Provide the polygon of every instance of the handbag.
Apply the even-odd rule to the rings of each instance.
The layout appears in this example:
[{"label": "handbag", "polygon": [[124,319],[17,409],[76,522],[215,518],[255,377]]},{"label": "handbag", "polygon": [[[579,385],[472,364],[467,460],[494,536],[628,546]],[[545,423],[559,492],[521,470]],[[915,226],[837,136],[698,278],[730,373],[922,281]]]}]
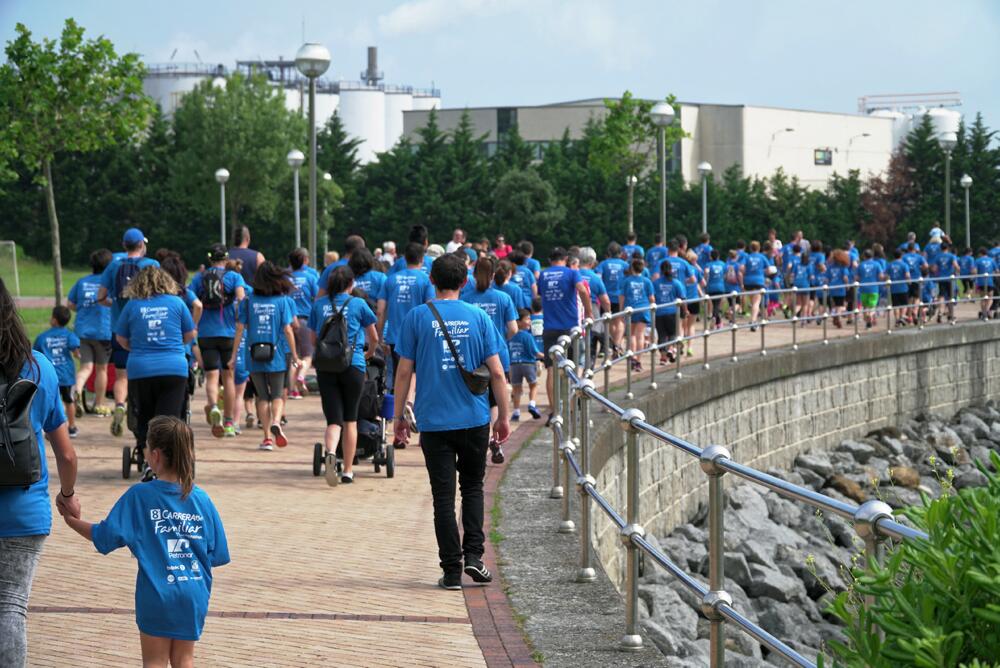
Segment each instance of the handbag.
[{"label": "handbag", "polygon": [[489,388],[491,380],[491,373],[485,362],[471,372],[467,370],[461,365],[457,351],[446,326],[440,314],[432,302],[428,301],[427,305],[437,321],[465,384],[471,393],[478,396],[486,393]]},{"label": "handbag", "polygon": [[268,342],[259,342],[251,344],[250,351],[251,360],[255,362],[266,363],[273,361],[275,352],[275,344]]},{"label": "handbag", "polygon": [[41,480],[42,458],[31,421],[30,410],[33,399],[38,388],[34,382],[26,379],[20,379],[10,383],[0,384],[0,487],[27,487]]}]

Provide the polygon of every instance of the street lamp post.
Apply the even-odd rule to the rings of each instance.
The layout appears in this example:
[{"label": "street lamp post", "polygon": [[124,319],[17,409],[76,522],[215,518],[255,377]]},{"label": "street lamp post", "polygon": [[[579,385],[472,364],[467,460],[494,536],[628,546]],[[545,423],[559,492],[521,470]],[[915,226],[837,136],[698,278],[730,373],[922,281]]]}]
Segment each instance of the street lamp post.
[{"label": "street lamp post", "polygon": [[226,246],[226,226],[225,203],[225,185],[231,175],[228,170],[224,168],[219,168],[215,173],[215,179],[220,185],[220,235],[222,244]]},{"label": "street lamp post", "polygon": [[[324,227],[323,244],[323,250],[324,256],[329,250],[328,246],[329,242],[329,227]],[[323,173],[323,180],[326,182],[332,182],[332,175],[328,172]],[[323,218],[326,219],[327,213],[327,205],[328,197],[324,202]]]},{"label": "street lamp post", "polygon": [[287,155],[287,161],[289,165],[293,170],[294,196],[295,243],[296,248],[302,248],[301,237],[300,203],[299,186],[299,169],[304,162],[305,158],[304,154],[296,149],[292,149]]},{"label": "street lamp post", "polygon": [[650,111],[650,116],[653,122],[658,128],[658,140],[657,144],[660,193],[660,217],[659,224],[661,241],[666,242],[667,237],[666,230],[666,148],[665,129],[673,123],[675,116],[674,108],[668,102],[657,102]]},{"label": "street lamp post", "polygon": [[950,192],[951,188],[950,173],[952,152],[957,143],[957,138],[954,133],[944,133],[939,138],[939,143],[945,154],[945,177],[944,188],[945,210],[945,233],[950,239],[951,235],[951,205]]},{"label": "street lamp post", "polygon": [[968,248],[972,248],[971,235],[970,212],[970,190],[973,183],[972,177],[965,173],[960,179],[960,183],[965,191],[965,231],[966,245]]},{"label": "street lamp post", "polygon": [[309,118],[310,148],[309,169],[310,173],[309,192],[309,208],[310,242],[309,253],[312,266],[316,266],[317,236],[316,220],[317,214],[316,192],[317,188],[317,178],[316,111],[315,107],[316,85],[316,79],[327,71],[330,63],[330,54],[327,48],[317,43],[305,43],[297,52],[295,61],[297,70],[309,79]]},{"label": "street lamp post", "polygon": [[710,163],[706,162],[701,162],[698,166],[698,170],[702,177],[702,234],[707,234],[708,230],[707,207],[707,185],[708,179],[712,171],[712,167]]},{"label": "street lamp post", "polygon": [[634,188],[638,180],[635,175],[630,175],[626,177],[627,195],[627,216],[628,234],[630,235],[634,234]]}]

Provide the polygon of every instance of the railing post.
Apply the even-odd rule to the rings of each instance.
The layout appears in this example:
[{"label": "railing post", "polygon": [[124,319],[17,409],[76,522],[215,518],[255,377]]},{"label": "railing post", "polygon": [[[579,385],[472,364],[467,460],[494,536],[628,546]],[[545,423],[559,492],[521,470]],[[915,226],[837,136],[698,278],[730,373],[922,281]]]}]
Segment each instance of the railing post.
[{"label": "railing post", "polygon": [[925,278],[921,276],[918,279],[918,300],[916,305],[918,330],[923,330],[925,325],[925,320],[924,316],[925,310],[922,301]]},{"label": "railing post", "polygon": [[739,293],[736,291],[732,291],[730,298],[730,312],[731,334],[731,343],[732,347],[731,354],[731,362],[738,362],[737,349],[737,326],[736,305]]},{"label": "railing post", "polygon": [[625,632],[619,643],[619,649],[626,651],[636,651],[642,648],[643,642],[639,632],[638,609],[638,587],[639,551],[633,540],[633,536],[642,537],[646,534],[639,522],[639,474],[638,465],[639,459],[637,438],[636,421],[645,421],[645,415],[635,408],[624,411],[619,423],[626,432],[627,524],[621,531],[621,539],[627,548],[626,565],[626,615]]},{"label": "railing post", "polygon": [[[892,508],[885,502],[878,500],[869,500],[860,506],[854,513],[853,522],[855,530],[865,543],[866,557],[866,571],[871,574],[876,564],[881,563],[881,553],[880,546],[881,538],[878,531],[878,521],[884,519],[892,519],[893,515]],[[865,606],[871,608],[876,603],[873,595],[865,595]]]},{"label": "railing post", "polygon": [[576,582],[591,582],[596,580],[596,572],[592,565],[592,549],[590,540],[591,532],[591,519],[592,501],[587,491],[587,485],[593,486],[597,483],[590,473],[590,400],[586,393],[588,389],[592,390],[596,387],[591,379],[585,379],[577,386],[577,394],[579,402],[580,430],[580,460],[583,476],[577,480],[578,489],[580,494],[580,526],[579,530],[580,544],[580,565],[576,578]]},{"label": "railing post", "polygon": [[548,350],[554,364],[550,368],[549,373],[554,374],[553,379],[553,405],[549,408],[552,416],[553,450],[552,477],[552,486],[550,490],[549,498],[558,499],[562,497],[563,491],[560,482],[559,460],[560,456],[560,439],[562,422],[561,409],[561,372],[559,368],[559,356],[565,353],[564,347],[557,343]]},{"label": "railing post", "polygon": [[793,311],[793,315],[791,319],[791,323],[792,341],[791,349],[794,351],[798,351],[799,347],[797,342],[798,324],[798,316],[794,314],[794,309]]},{"label": "railing post", "polygon": [[886,286],[888,301],[886,312],[887,314],[887,333],[891,334],[893,330],[893,314],[894,308],[892,300],[892,281],[891,278],[886,280]]},{"label": "railing post", "polygon": [[700,463],[702,470],[708,475],[709,491],[709,590],[703,599],[701,607],[703,614],[710,620],[710,667],[721,668],[725,665],[725,652],[724,619],[718,611],[718,606],[722,603],[733,604],[730,595],[724,591],[725,580],[724,571],[724,501],[722,477],[725,472],[717,463],[720,458],[731,459],[731,453],[723,446],[713,445],[702,450]]},{"label": "railing post", "polygon": [[675,352],[676,372],[675,377],[679,379],[682,375],[681,367],[684,348],[681,313],[684,302],[678,298],[676,302],[675,319],[675,333],[674,344]]},{"label": "railing post", "polygon": [[824,302],[822,321],[822,331],[823,339],[822,343],[826,346],[829,342],[828,335],[828,330],[829,310],[827,293],[824,289],[823,296],[823,304]]},{"label": "railing post", "polygon": [[860,282],[855,281],[854,286],[854,302],[852,303],[854,330],[854,339],[860,339],[860,325],[859,321],[864,313],[863,306],[860,310],[858,307],[861,298],[860,287]]},{"label": "railing post", "polygon": [[[766,317],[759,316],[760,334],[761,356],[767,356],[765,333],[767,320]],[[762,309],[765,314],[766,312],[766,305],[765,300],[767,295],[766,290],[761,290],[761,303],[763,304]]]},{"label": "railing post", "polygon": [[591,372],[593,368],[592,351],[592,337],[593,319],[589,318],[584,320],[582,327],[583,345],[585,360],[583,367],[584,375],[588,375],[587,372]]},{"label": "railing post", "polygon": [[626,307],[623,312],[623,316],[625,319],[625,336],[626,342],[625,347],[627,359],[626,372],[626,387],[625,400],[631,400],[635,397],[632,391],[632,366],[634,358],[634,352],[632,349],[632,307]]},{"label": "railing post", "polygon": [[661,343],[657,335],[655,326],[657,314],[656,306],[650,308],[650,323],[647,328],[650,333],[650,342],[655,341],[655,344],[650,346],[650,381],[649,390],[655,390],[659,387],[656,381],[656,368],[658,361],[658,354],[661,350]]},{"label": "railing post", "polygon": [[703,343],[703,368],[706,370],[710,368],[709,361],[709,341],[711,329],[709,322],[714,320],[714,312],[710,320],[708,316],[708,306],[712,303],[707,296],[703,297],[701,312],[704,314],[703,324],[704,324],[703,332],[704,336]]},{"label": "railing post", "polygon": [[562,533],[574,533],[575,525],[570,516],[571,512],[570,473],[569,453],[575,452],[575,444],[573,440],[574,426],[571,406],[575,399],[569,380],[568,371],[573,370],[576,366],[573,361],[564,359],[560,364],[560,374],[559,379],[563,384],[562,392],[563,402],[563,425],[565,429],[564,439],[560,446],[563,473],[562,480],[562,516],[558,531]]},{"label": "railing post", "polygon": [[610,378],[610,361],[612,357],[610,346],[610,327],[612,322],[611,313],[606,313],[604,317],[603,338],[603,351],[605,356],[603,365],[604,369],[604,395],[607,396],[609,392]]}]

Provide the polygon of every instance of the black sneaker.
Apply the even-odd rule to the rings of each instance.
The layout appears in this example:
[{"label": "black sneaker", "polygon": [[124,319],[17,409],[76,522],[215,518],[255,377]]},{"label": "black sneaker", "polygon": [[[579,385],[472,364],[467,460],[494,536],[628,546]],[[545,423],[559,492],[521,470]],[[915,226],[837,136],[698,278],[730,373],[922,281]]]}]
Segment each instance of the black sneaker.
[{"label": "black sneaker", "polygon": [[489,443],[489,448],[491,452],[491,461],[495,464],[501,464],[505,461],[505,457],[501,445],[492,438]]},{"label": "black sneaker", "polygon": [[550,427],[554,415],[553,413],[549,413],[548,415],[545,423],[545,427]]},{"label": "black sneaker", "polygon": [[447,590],[462,590],[461,573],[446,573],[438,580],[438,586]]},{"label": "black sneaker", "polygon": [[529,405],[527,410],[531,414],[532,418],[536,420],[541,419],[541,414],[538,410],[536,406],[532,405]]},{"label": "black sneaker", "polygon": [[477,583],[485,584],[492,582],[493,578],[492,574],[478,558],[466,555],[465,562],[464,572]]},{"label": "black sneaker", "polygon": [[141,482],[149,482],[156,479],[156,475],[149,466],[148,462],[144,462],[142,471]]},{"label": "black sneaker", "polygon": [[347,473],[346,472],[341,475],[341,484],[352,484],[354,481],[354,476],[353,472]]}]

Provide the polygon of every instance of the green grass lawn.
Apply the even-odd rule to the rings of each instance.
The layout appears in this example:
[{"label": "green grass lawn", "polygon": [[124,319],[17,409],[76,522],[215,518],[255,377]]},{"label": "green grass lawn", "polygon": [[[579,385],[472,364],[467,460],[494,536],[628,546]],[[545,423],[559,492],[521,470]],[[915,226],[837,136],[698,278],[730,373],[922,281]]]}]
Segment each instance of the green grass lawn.
[{"label": "green grass lawn", "polygon": [[[42,297],[53,297],[55,293],[54,286],[53,271],[51,262],[43,262],[22,256],[19,252],[18,263],[18,272],[21,296]],[[78,279],[90,273],[88,269],[67,267],[63,267],[63,287],[64,295],[68,293]],[[8,255],[0,264],[0,274],[7,286],[9,291],[14,294],[15,283]]]},{"label": "green grass lawn", "polygon": [[18,311],[25,325],[26,332],[32,343],[39,334],[50,327],[51,312],[52,308],[20,308]]}]

